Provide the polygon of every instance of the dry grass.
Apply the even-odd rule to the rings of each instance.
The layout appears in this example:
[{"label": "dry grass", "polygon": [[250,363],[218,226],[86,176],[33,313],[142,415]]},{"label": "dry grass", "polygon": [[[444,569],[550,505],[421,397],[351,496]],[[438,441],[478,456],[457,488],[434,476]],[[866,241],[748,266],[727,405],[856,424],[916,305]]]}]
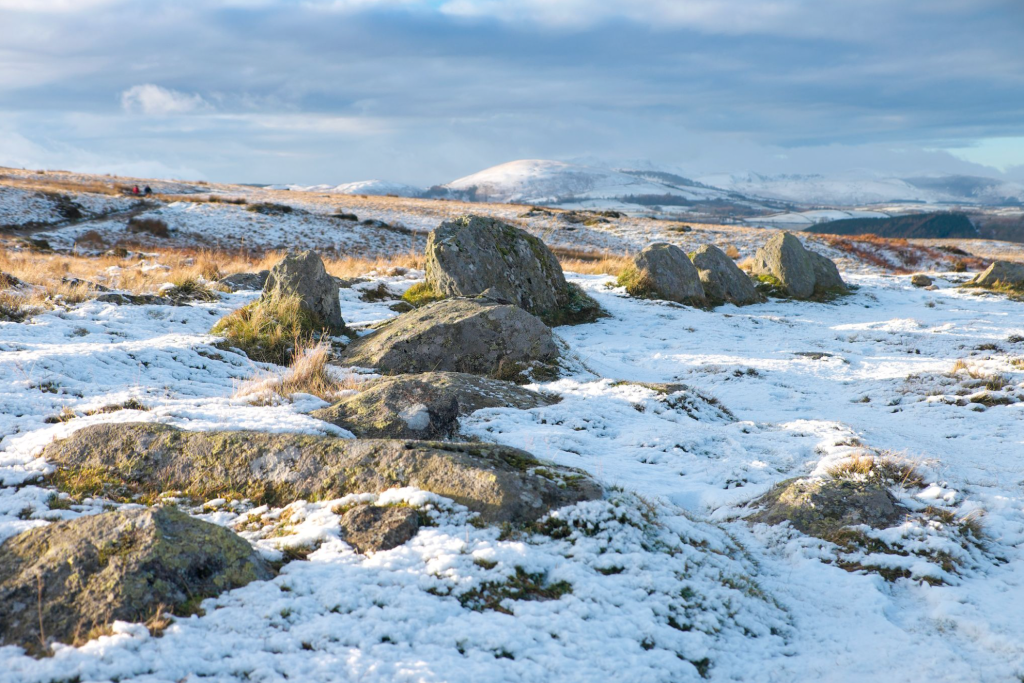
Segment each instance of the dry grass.
[{"label": "dry grass", "polygon": [[310,340],[320,340],[328,331],[322,321],[301,306],[298,296],[282,296],[272,295],[255,301],[248,305],[227,315],[215,324],[211,332],[225,337],[227,346],[238,348],[254,361],[286,365],[291,362],[295,353],[308,346]]},{"label": "dry grass", "polygon": [[273,403],[273,395],[287,398],[296,393],[310,394],[329,401],[337,397],[340,392],[358,386],[360,382],[354,378],[339,380],[333,377],[328,369],[328,363],[331,357],[331,345],[325,341],[318,342],[301,342],[296,346],[292,362],[283,374],[269,373],[261,373],[241,385],[233,395],[237,398],[247,398],[251,404]]},{"label": "dry grass", "polygon": [[902,488],[918,488],[924,485],[924,479],[914,464],[903,457],[887,453],[882,455],[866,454],[855,455],[828,469],[828,475],[835,479],[855,479],[860,480],[873,479],[887,486],[898,486]]},{"label": "dry grass", "polygon": [[556,254],[564,271],[581,274],[609,275],[617,277],[625,270],[631,266],[633,262],[631,256],[610,254],[606,253],[588,257],[579,255]]}]

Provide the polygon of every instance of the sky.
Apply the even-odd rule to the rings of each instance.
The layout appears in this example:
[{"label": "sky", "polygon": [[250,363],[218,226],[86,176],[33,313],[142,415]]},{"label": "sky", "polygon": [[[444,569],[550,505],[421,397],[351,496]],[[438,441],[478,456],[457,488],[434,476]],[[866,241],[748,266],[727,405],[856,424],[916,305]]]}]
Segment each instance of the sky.
[{"label": "sky", "polygon": [[1024,180],[1024,1],[1009,0],[0,0],[0,165],[232,182],[330,184],[377,178],[425,186],[442,183],[500,163],[522,158],[597,159],[619,164],[647,161],[696,175],[729,172],[918,175],[922,173],[954,173]]}]

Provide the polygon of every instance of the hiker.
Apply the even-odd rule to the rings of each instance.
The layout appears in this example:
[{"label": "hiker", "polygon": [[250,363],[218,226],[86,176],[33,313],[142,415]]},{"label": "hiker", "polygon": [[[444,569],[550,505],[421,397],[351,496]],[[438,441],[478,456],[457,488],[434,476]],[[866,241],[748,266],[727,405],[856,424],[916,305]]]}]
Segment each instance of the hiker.
[{"label": "hiker", "polygon": [[140,195],[140,191],[138,186],[136,184],[132,189],[132,193],[135,197],[136,196]]},{"label": "hiker", "polygon": [[144,195],[148,197],[148,196],[152,195],[152,191],[151,187],[147,185],[144,189]]}]

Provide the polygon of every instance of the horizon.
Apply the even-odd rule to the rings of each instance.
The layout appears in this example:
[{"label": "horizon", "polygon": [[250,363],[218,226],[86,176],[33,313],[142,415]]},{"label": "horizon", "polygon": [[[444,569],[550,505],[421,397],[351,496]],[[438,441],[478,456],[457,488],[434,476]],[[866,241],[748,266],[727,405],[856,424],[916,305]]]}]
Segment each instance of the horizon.
[{"label": "horizon", "polygon": [[1024,8],[1007,0],[886,3],[878,0],[860,6],[792,0],[766,5],[748,0],[717,2],[590,3],[580,0],[490,2],[483,0],[344,0],[292,3],[281,0],[223,0],[211,3],[141,3],[122,0],[0,0],[0,95],[0,165],[234,183],[331,185],[375,179],[428,187],[519,159],[602,159],[615,168],[632,159],[695,176],[739,172],[840,175],[859,169],[896,177],[934,173],[1024,180],[1024,56],[1017,47],[1024,33]]}]

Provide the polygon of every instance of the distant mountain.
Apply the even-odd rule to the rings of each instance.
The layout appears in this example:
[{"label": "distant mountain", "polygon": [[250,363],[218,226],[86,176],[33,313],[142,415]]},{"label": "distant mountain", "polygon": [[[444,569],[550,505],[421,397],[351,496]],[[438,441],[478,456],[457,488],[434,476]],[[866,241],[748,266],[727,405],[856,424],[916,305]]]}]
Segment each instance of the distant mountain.
[{"label": "distant mountain", "polygon": [[967,215],[957,212],[936,212],[938,213],[915,214],[883,218],[858,218],[838,220],[807,227],[804,231],[824,234],[845,235],[856,235],[873,234],[880,237],[897,238],[979,238],[979,232]]},{"label": "distant mountain", "polygon": [[446,194],[470,201],[559,205],[590,200],[613,200],[625,203],[635,203],[638,207],[648,205],[645,199],[657,198],[649,203],[677,205],[735,197],[732,193],[706,186],[673,174],[648,171],[626,171],[547,160],[521,160],[495,166],[431,189],[432,194]]},{"label": "distant mountain", "polygon": [[391,195],[405,197],[420,197],[425,191],[421,188],[405,184],[379,180],[368,180],[347,183],[333,186],[324,184],[309,186],[288,185],[287,190],[317,192],[332,194],[364,195],[383,196]]},{"label": "distant mountain", "polygon": [[731,174],[702,175],[697,181],[713,186],[738,192],[747,196],[782,200],[803,204],[835,206],[852,206],[899,203],[1005,205],[1018,205],[1024,202],[1024,183],[1010,182],[984,177],[942,175],[907,178],[890,177],[866,172],[833,176],[788,174],[768,175],[747,172]]}]

